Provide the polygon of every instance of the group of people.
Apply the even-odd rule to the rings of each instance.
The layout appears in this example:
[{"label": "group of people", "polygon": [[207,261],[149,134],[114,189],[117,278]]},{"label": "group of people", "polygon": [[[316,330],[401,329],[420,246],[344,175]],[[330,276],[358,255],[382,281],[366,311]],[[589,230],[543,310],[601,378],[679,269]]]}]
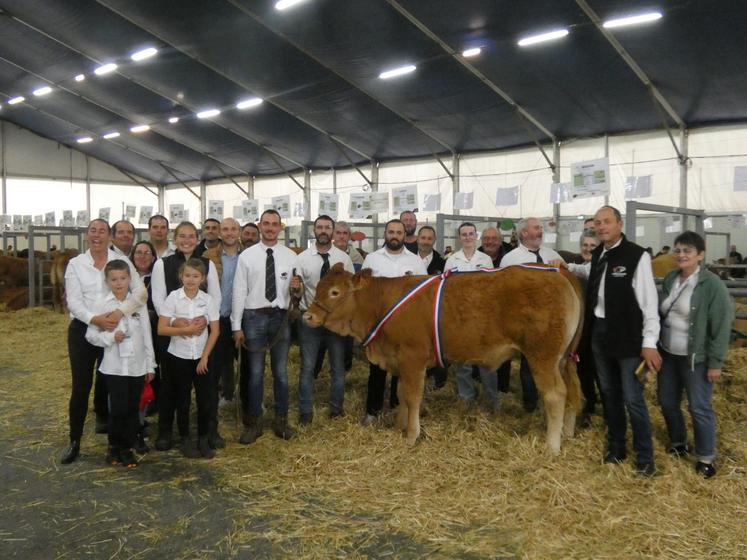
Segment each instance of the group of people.
[{"label": "group of people", "polygon": [[[626,432],[629,416],[638,473],[649,476],[655,473],[651,424],[642,384],[635,372],[642,365],[658,373],[658,395],[670,437],[669,451],[683,457],[692,452],[680,406],[683,392],[687,394],[695,432],[696,471],[707,477],[715,474],[716,425],[710,397],[727,353],[732,314],[730,297],[722,281],[701,266],[705,249],[703,239],[692,231],[680,234],[673,245],[679,268],[665,278],[661,302],[655,286],[649,253],[622,235],[622,217],[614,207],[604,206],[584,225],[578,261],[567,263],[558,252],[542,245],[543,227],[537,218],[520,219],[516,227],[516,246],[503,241],[500,231],[492,226],[479,233],[470,221],[458,226],[459,249],[444,257],[435,250],[436,231],[426,224],[420,228],[412,211],[386,223],[383,246],[367,255],[350,244],[350,227],[323,214],[314,221],[314,244],[299,254],[277,242],[282,229],[281,217],[274,209],[263,212],[258,223],[241,226],[234,219],[208,220],[202,225],[203,240],[191,222],[181,222],[174,231],[174,247],[168,244],[168,219],[157,214],[148,223],[150,241],[135,242],[131,223],[93,220],[87,230],[88,251],[71,260],[66,273],[67,300],[71,318],[68,339],[73,384],[70,402],[70,446],[61,460],[66,464],[78,458],[90,391],[96,370],[95,406],[97,432],[109,432],[107,462],[137,467],[135,449],[142,450],[142,418],[138,408],[143,387],[151,382],[157,396],[158,420],[157,450],[173,448],[173,422],[176,415],[180,451],[187,457],[211,457],[226,444],[218,429],[218,402],[234,399],[234,361],[240,351],[239,393],[244,427],[238,442],[249,445],[264,433],[267,414],[263,403],[265,360],[269,352],[274,407],[271,427],[277,438],[292,439],[297,433],[289,418],[288,358],[291,328],[289,310],[293,305],[305,310],[312,303],[319,280],[338,262],[350,273],[367,268],[380,277],[438,274],[446,270],[471,271],[532,263],[568,268],[586,282],[586,311],[578,371],[586,403],[579,422],[588,426],[595,411],[599,387],[607,431],[606,463],[620,463],[626,459]],[[331,372],[328,416],[343,417],[345,373],[351,368],[352,340],[322,328],[311,328],[298,320],[300,355],[298,424],[313,423],[315,379],[323,352],[328,353]],[[476,403],[478,379],[492,411],[497,411],[509,383],[510,362],[493,372],[473,363],[455,365],[459,399],[468,410]],[[370,363],[364,425],[372,423],[383,411],[388,373]],[[524,409],[535,411],[539,397],[526,359],[521,359],[520,376]],[[197,442],[190,437],[189,416],[192,386],[197,394]],[[446,382],[446,369],[435,367],[426,372],[438,388]],[[391,378],[390,406],[397,406],[396,376]]]}]

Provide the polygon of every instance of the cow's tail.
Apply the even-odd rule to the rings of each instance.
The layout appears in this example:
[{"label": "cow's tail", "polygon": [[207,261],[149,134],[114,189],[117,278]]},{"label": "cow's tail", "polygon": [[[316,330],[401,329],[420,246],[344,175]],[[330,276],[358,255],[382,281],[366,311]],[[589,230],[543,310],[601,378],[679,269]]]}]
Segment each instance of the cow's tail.
[{"label": "cow's tail", "polygon": [[582,336],[585,310],[584,309],[584,296],[581,285],[577,278],[570,272],[563,270],[563,275],[568,280],[571,285],[579,305],[578,310],[579,314],[575,331],[567,350],[564,359],[561,363],[560,372],[566,387],[567,395],[567,406],[572,409],[577,411],[581,410],[583,398],[577,371],[578,349]]}]

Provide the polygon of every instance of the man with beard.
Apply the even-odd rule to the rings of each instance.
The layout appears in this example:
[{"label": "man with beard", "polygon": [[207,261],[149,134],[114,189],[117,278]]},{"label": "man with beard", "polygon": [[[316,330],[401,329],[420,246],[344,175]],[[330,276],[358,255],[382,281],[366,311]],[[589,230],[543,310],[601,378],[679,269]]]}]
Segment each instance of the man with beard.
[{"label": "man with beard", "polygon": [[259,242],[259,238],[260,234],[258,226],[254,222],[249,222],[243,226],[241,230],[241,243],[244,248],[248,248],[254,245]]},{"label": "man with beard", "polygon": [[[541,223],[537,218],[531,217],[519,221],[517,225],[518,246],[503,257],[501,264],[501,268],[513,265],[531,263],[539,263],[546,264],[563,258],[553,249],[541,246],[543,231]],[[521,362],[520,375],[522,387],[524,409],[528,412],[532,412],[537,408],[538,400],[538,393],[526,359],[522,356]]]},{"label": "man with beard", "polygon": [[313,416],[315,366],[320,346],[323,342],[328,352],[331,371],[329,414],[331,418],[341,417],[343,413],[345,366],[345,338],[323,327],[311,328],[304,323],[302,316],[314,299],[318,283],[336,263],[342,263],[346,271],[354,273],[353,263],[347,254],[332,245],[332,237],[334,230],[334,220],[326,215],[321,215],[314,222],[315,245],[300,254],[297,263],[297,272],[303,283],[303,290],[300,304],[301,314],[299,321],[299,336],[301,359],[301,369],[299,379],[299,424],[303,426],[312,424]]},{"label": "man with beard", "polygon": [[416,254],[418,253],[418,236],[416,233],[418,223],[417,218],[414,212],[409,210],[401,212],[400,221],[403,223],[405,231],[404,245],[406,249]]},{"label": "man with beard", "polygon": [[112,227],[112,242],[110,249],[120,256],[123,256],[128,258],[132,249],[135,236],[135,230],[133,224],[126,220],[121,220],[114,223]]},{"label": "man with beard", "polygon": [[[413,275],[426,275],[427,271],[422,259],[404,248],[405,230],[403,222],[397,218],[386,223],[384,236],[385,242],[384,247],[368,255],[364,261],[362,269],[371,269],[373,277],[397,277]],[[366,408],[366,412],[361,423],[365,426],[370,425],[383,409],[383,405],[387,372],[374,364],[370,364]],[[390,407],[394,408],[399,403],[396,396],[397,378],[393,377],[391,386]]]}]

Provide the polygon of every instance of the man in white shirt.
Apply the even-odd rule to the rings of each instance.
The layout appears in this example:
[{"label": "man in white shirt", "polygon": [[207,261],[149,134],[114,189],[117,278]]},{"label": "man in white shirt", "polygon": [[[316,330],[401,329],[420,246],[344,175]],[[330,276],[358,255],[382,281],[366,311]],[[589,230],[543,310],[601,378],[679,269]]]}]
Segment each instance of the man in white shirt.
[{"label": "man in white shirt", "polygon": [[112,242],[110,249],[121,256],[129,257],[134,242],[135,234],[135,230],[133,224],[126,220],[121,220],[114,223],[112,227]]},{"label": "man in white shirt", "polygon": [[[397,277],[413,275],[427,275],[426,268],[421,258],[404,248],[405,228],[401,220],[394,219],[386,223],[384,237],[385,243],[383,248],[369,254],[363,262],[362,269],[371,268],[373,277]],[[383,408],[383,404],[387,372],[374,364],[370,364],[369,373],[366,413],[362,421],[363,426],[370,425]],[[398,403],[396,395],[397,377],[392,377],[390,404],[393,409]]]},{"label": "man in white shirt", "polygon": [[[531,217],[519,221],[516,228],[519,242],[517,247],[505,255],[501,261],[500,267],[504,268],[512,265],[534,263],[549,264],[562,258],[555,250],[542,246],[543,230],[541,223],[537,218]],[[528,412],[533,412],[537,408],[539,396],[526,359],[522,356],[521,360],[520,375],[522,390],[523,407]]]},{"label": "man in white shirt", "polygon": [[[449,256],[445,266],[446,270],[455,270],[461,272],[470,272],[493,268],[493,263],[490,257],[486,254],[477,250],[477,233],[476,226],[469,222],[463,222],[458,229],[458,235],[462,248]],[[477,393],[472,376],[472,366],[468,364],[456,364],[456,374],[459,398],[463,401],[467,409],[471,408],[476,401]],[[487,395],[490,412],[496,412],[500,405],[500,395],[497,385],[497,377],[489,368],[477,365],[482,385]]]},{"label": "man in white shirt", "polygon": [[245,250],[240,254],[234,279],[231,318],[234,340],[237,346],[246,342],[249,360],[249,402],[243,404],[246,422],[239,441],[244,444],[251,444],[263,433],[263,397],[265,353],[269,348],[273,378],[275,414],[274,431],[275,435],[284,439],[295,437],[295,432],[288,422],[288,384],[287,365],[290,340],[290,331],[287,315],[291,302],[291,288],[300,288],[300,279],[295,275],[298,257],[292,250],[278,243],[278,238],[282,228],[280,214],[274,210],[265,210],[260,219],[261,242]]},{"label": "man in white shirt", "polygon": [[[313,417],[314,383],[314,373],[320,346],[324,344],[328,352],[331,370],[329,414],[332,419],[343,415],[345,369],[345,338],[323,327],[313,328],[306,325],[301,317],[299,321],[299,336],[301,359],[301,369],[299,377],[299,425],[310,425]],[[314,299],[319,281],[336,263],[342,263],[346,271],[353,273],[354,269],[350,256],[332,245],[332,237],[334,229],[334,220],[325,214],[315,219],[314,226],[315,244],[298,256],[298,272],[303,283],[303,295],[300,302],[301,311],[305,311]]]},{"label": "man in white shirt", "polygon": [[169,223],[168,219],[164,216],[157,214],[150,217],[148,221],[148,229],[150,241],[156,250],[156,254],[157,258],[162,258],[174,254],[174,248],[168,243]]}]

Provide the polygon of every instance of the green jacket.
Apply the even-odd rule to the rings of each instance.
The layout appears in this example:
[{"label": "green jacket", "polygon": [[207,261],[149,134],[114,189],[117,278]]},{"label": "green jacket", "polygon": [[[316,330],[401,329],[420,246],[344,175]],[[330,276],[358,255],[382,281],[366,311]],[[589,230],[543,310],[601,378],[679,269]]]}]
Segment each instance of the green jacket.
[{"label": "green jacket", "polygon": [[[724,283],[717,275],[701,267],[696,285],[691,298],[688,352],[692,364],[706,362],[708,368],[722,368],[728,349],[732,324],[734,319],[734,308],[732,300]],[[663,298],[668,297],[676,278],[679,274],[680,270],[675,270],[667,274],[663,282]]]}]

